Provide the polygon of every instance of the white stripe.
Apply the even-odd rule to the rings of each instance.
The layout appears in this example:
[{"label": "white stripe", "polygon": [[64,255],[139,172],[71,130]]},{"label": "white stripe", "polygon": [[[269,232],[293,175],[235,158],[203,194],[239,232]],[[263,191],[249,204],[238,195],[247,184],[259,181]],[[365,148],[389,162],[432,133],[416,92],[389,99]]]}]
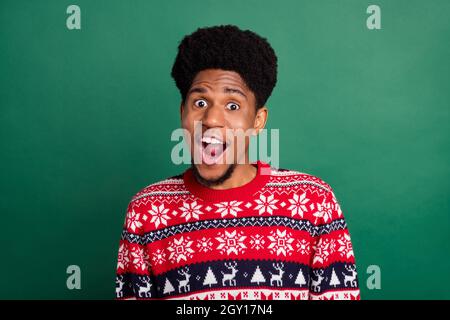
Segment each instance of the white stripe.
[{"label": "white stripe", "polygon": [[[207,292],[195,293],[190,295],[184,296],[179,296],[169,297],[163,298],[169,300],[192,300],[190,299],[198,300],[196,299],[204,300],[208,295],[208,300],[234,300],[241,293],[241,300],[262,300],[263,297],[265,301],[270,295],[272,295],[271,299],[276,300],[290,300],[295,299],[304,300],[308,300],[309,296],[308,297],[309,289],[297,290],[283,290],[271,289],[245,288],[247,289],[217,290],[212,290]],[[229,299],[228,297],[229,295],[233,296]]]},{"label": "white stripe", "polygon": [[188,194],[191,192],[187,191],[154,191],[156,192],[151,192],[142,194],[132,199],[131,202],[138,200],[144,197],[158,195],[179,195]]},{"label": "white stripe", "polygon": [[316,186],[325,190],[329,192],[330,190],[326,187],[323,185],[312,181],[306,180],[296,180],[298,181],[286,182],[271,182],[266,184],[267,187],[272,187],[272,186],[276,187],[278,186],[282,187],[292,185],[304,184],[308,184]]},{"label": "white stripe", "polygon": [[324,298],[328,300],[333,297],[333,300],[350,300],[352,296],[355,300],[358,295],[359,295],[360,291],[359,289],[352,289],[354,290],[350,290],[340,291],[342,290],[336,291],[329,291],[322,294],[318,294],[310,293],[311,300],[324,300]]}]

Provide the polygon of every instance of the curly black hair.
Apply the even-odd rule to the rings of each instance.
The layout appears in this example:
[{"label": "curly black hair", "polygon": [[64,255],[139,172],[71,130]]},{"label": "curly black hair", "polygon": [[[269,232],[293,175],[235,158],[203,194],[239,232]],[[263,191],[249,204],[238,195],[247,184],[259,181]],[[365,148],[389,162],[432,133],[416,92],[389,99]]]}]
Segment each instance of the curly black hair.
[{"label": "curly black hair", "polygon": [[248,87],[256,95],[256,109],[264,106],[277,82],[277,57],[273,49],[266,39],[249,30],[244,31],[233,25],[221,25],[211,27],[199,28],[190,35],[184,37],[178,47],[178,52],[171,73],[180,92],[183,104],[186,98],[187,93],[197,73],[206,69],[219,69],[238,72]]}]

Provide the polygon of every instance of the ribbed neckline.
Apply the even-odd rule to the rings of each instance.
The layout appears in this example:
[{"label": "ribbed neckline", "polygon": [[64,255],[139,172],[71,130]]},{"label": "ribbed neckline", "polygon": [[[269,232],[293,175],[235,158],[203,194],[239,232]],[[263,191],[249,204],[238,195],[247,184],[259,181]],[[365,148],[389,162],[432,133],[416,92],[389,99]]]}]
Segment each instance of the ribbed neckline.
[{"label": "ribbed neckline", "polygon": [[187,169],[183,174],[183,178],[186,188],[195,196],[205,201],[216,202],[239,200],[245,200],[250,198],[263,187],[264,187],[269,180],[270,174],[270,165],[259,160],[257,162],[252,164],[257,166],[257,172],[255,177],[249,182],[241,186],[233,188],[221,190],[212,189],[202,185],[195,179],[192,168]]}]

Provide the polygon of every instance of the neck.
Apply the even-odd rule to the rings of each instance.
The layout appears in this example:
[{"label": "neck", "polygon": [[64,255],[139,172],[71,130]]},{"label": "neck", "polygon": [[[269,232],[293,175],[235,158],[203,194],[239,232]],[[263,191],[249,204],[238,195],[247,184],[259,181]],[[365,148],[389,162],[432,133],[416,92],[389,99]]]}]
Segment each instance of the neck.
[{"label": "neck", "polygon": [[252,195],[266,185],[270,179],[270,165],[267,164],[258,160],[255,163],[256,167],[249,163],[245,164],[237,164],[234,173],[219,186],[209,187],[198,182],[192,167],[183,173],[183,180],[188,191],[196,197],[205,201],[219,202],[226,201],[236,200],[236,201],[252,199]]},{"label": "neck", "polygon": [[222,190],[239,187],[246,184],[254,179],[257,173],[257,169],[254,165],[248,164],[237,164],[230,178],[229,178],[219,185],[209,187],[215,190]]}]

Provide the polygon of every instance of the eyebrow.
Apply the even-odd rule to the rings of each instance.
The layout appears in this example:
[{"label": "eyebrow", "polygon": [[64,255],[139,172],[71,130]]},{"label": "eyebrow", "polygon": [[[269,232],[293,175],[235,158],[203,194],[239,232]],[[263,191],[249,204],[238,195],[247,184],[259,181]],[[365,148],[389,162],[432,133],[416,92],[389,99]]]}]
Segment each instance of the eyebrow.
[{"label": "eyebrow", "polygon": [[[247,96],[240,90],[235,88],[225,87],[223,91],[225,93],[233,94],[236,93],[242,96],[247,100]],[[195,92],[200,93],[206,93],[208,90],[206,88],[202,87],[195,87],[189,90],[187,95],[189,96],[190,94]]]}]

